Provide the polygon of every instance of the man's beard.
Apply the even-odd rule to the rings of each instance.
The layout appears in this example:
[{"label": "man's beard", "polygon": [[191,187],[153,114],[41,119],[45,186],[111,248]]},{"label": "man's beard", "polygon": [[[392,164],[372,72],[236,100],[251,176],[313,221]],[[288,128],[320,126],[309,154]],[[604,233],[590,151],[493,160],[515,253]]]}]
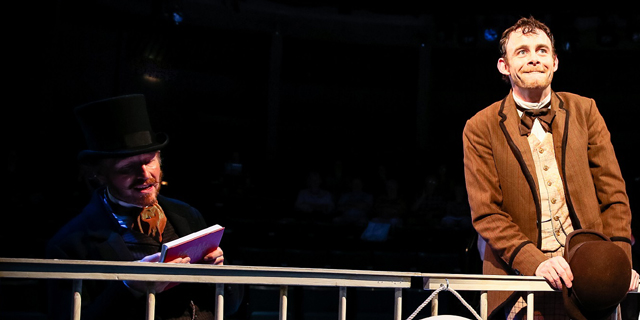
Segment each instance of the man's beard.
[{"label": "man's beard", "polygon": [[139,197],[137,197],[137,199],[136,203],[132,203],[138,206],[145,207],[154,205],[157,201],[157,196],[159,193],[161,184],[158,183],[156,188],[156,192],[147,194],[143,194]]}]

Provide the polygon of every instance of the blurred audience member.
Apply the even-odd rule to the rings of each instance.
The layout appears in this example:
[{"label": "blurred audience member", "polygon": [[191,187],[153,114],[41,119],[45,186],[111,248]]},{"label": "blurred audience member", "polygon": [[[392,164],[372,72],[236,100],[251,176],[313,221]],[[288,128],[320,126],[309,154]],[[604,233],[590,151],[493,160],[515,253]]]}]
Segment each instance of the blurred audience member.
[{"label": "blurred audience member", "polygon": [[386,192],[375,199],[372,210],[373,215],[372,220],[379,222],[387,222],[394,226],[401,226],[404,218],[407,211],[407,207],[406,203],[399,194],[399,185],[397,180],[389,179],[386,183]]},{"label": "blurred audience member", "polygon": [[317,172],[310,172],[307,178],[307,187],[299,191],[297,197],[295,204],[295,210],[299,212],[308,213],[316,213],[325,216],[333,213],[335,206],[332,194],[328,191],[322,188],[321,189],[322,180],[320,174]]},{"label": "blurred audience member", "polygon": [[441,221],[441,225],[443,228],[459,230],[472,230],[472,225],[470,211],[466,195],[466,189],[464,185],[459,185],[455,187],[455,198],[452,200],[447,202],[445,215]]},{"label": "blurred audience member", "polygon": [[373,196],[363,190],[363,184],[362,179],[356,177],[351,179],[350,190],[341,195],[337,205],[337,211],[338,215],[334,220],[335,223],[360,226],[366,225],[373,205]]},{"label": "blurred audience member", "polygon": [[446,205],[445,197],[439,188],[439,183],[437,178],[432,175],[428,175],[425,179],[424,185],[421,191],[417,196],[411,208],[411,214],[417,223],[424,224],[431,226],[435,226],[439,224],[441,218],[445,215]]}]

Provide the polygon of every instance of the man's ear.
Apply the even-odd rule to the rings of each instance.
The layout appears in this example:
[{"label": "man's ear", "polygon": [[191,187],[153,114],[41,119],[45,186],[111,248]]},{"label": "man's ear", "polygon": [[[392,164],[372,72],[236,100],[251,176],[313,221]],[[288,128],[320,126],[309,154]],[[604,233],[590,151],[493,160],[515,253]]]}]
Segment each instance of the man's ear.
[{"label": "man's ear", "polygon": [[82,177],[84,181],[91,190],[93,190],[101,186],[106,182],[106,178],[102,176],[98,177],[99,173],[98,166],[92,163],[93,164],[81,164],[79,168],[80,172],[80,176]]},{"label": "man's ear", "polygon": [[497,67],[500,73],[506,76],[510,76],[509,67],[507,61],[503,58],[499,58],[498,62],[497,63]]},{"label": "man's ear", "polygon": [[107,179],[106,178],[104,175],[100,174],[96,174],[94,177],[97,182],[101,185],[107,184],[106,183]]}]

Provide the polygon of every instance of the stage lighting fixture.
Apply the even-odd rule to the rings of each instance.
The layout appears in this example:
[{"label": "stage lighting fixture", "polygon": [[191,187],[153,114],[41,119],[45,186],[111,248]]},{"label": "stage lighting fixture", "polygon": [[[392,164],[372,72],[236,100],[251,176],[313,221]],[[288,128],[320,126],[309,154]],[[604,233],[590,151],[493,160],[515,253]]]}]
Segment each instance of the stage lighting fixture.
[{"label": "stage lighting fixture", "polygon": [[484,31],[484,39],[487,41],[491,42],[495,41],[498,37],[498,34],[496,30],[492,28],[486,28]]},{"label": "stage lighting fixture", "polygon": [[174,23],[177,25],[178,25],[183,21],[183,17],[181,13],[177,12],[173,12],[173,15],[172,15]]}]

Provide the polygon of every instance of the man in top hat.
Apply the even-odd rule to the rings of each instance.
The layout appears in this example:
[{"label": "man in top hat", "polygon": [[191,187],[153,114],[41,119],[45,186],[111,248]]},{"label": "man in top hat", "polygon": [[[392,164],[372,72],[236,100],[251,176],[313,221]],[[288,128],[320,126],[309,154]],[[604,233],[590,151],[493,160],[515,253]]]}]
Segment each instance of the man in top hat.
[{"label": "man in top hat", "polygon": [[[198,210],[183,202],[159,195],[162,178],[160,150],[167,145],[168,137],[163,133],[156,134],[150,126],[144,95],[127,95],[86,104],[75,109],[75,113],[84,133],[88,148],[78,154],[79,162],[87,168],[86,173],[90,185],[95,186],[91,199],[82,212],[65,225],[47,244],[47,258],[91,260],[159,262],[161,244],[207,227],[205,220]],[[82,291],[82,319],[143,319],[146,309],[146,283],[129,281],[84,281]],[[209,285],[184,283],[180,284],[156,283],[156,315],[162,319],[214,319],[214,287]],[[68,319],[71,314],[71,287],[69,281],[55,281],[50,290],[51,315],[55,318]],[[218,248],[204,258],[203,263],[222,265],[224,261],[222,248]],[[239,288],[235,287],[226,302],[233,304]],[[190,263],[189,257],[166,261],[172,263]]]},{"label": "man in top hat", "polygon": [[[566,92],[554,92],[551,87],[553,76],[559,65],[554,45],[554,37],[547,26],[534,18],[523,18],[503,32],[500,44],[502,56],[498,59],[497,68],[512,88],[505,97],[480,111],[468,120],[463,131],[464,171],[473,225],[484,242],[483,274],[542,276],[558,291],[564,286],[571,288],[574,275],[563,254],[567,237],[573,230],[590,229],[604,234],[625,253],[626,258],[631,261],[631,213],[624,180],[610,138],[610,133],[593,99]],[[521,293],[505,291],[492,291],[487,294],[490,318],[521,319],[526,312],[526,302]],[[559,291],[535,294],[535,309],[546,319],[567,319]],[[638,284],[637,272],[618,275],[630,290],[637,290]]]}]

